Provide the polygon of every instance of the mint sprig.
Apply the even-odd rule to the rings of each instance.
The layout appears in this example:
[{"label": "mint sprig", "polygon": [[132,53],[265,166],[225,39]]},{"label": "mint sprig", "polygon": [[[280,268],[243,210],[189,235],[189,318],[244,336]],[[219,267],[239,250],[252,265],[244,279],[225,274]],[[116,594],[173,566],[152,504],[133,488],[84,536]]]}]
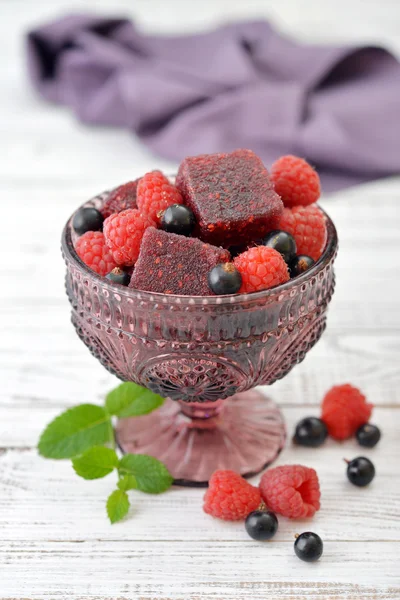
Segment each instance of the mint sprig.
[{"label": "mint sprig", "polygon": [[102,478],[115,471],[118,477],[117,488],[109,497],[106,504],[107,514],[112,524],[125,517],[129,510],[130,504],[127,491],[138,490],[147,493],[156,494],[164,492],[172,485],[173,478],[165,466],[153,456],[127,454],[119,458],[117,454],[112,419],[116,417],[123,418],[148,414],[163,404],[163,398],[136,384],[128,382],[122,384],[107,394],[104,407],[91,404],[82,404],[67,410],[53,420],[43,431],[38,444],[39,453],[46,458],[59,459],[71,458],[73,467],[77,475],[87,480]]},{"label": "mint sprig", "polygon": [[[125,476],[129,477],[130,486],[135,480],[135,488],[143,492],[153,494],[158,494],[167,490],[172,484],[173,478],[163,463],[151,456],[145,455],[140,455],[126,454],[119,462],[118,469],[120,477]],[[134,489],[130,487],[127,489]]]},{"label": "mint sprig", "polygon": [[120,476],[117,486],[120,490],[126,491],[130,490],[137,489],[137,483],[136,479],[134,475],[126,475],[122,477]]},{"label": "mint sprig", "polygon": [[105,444],[112,441],[112,432],[110,428],[110,417],[102,407],[91,404],[82,404],[68,410],[63,413],[52,421],[45,429],[40,438],[38,446],[39,453],[46,458],[59,459],[71,458],[81,453],[95,445]]},{"label": "mint sprig", "polygon": [[151,412],[163,404],[164,399],[151,391],[136,384],[131,382],[124,382],[113,390],[106,396],[105,407],[109,414],[114,415],[121,418],[144,415]]},{"label": "mint sprig", "polygon": [[112,524],[122,519],[128,513],[130,506],[129,498],[126,492],[119,489],[117,489],[110,495],[107,501],[106,507],[108,516]]},{"label": "mint sprig", "polygon": [[75,472],[82,478],[89,480],[101,478],[109,474],[118,466],[119,462],[118,457],[114,449],[101,446],[94,446],[88,450],[82,455],[71,460]]}]

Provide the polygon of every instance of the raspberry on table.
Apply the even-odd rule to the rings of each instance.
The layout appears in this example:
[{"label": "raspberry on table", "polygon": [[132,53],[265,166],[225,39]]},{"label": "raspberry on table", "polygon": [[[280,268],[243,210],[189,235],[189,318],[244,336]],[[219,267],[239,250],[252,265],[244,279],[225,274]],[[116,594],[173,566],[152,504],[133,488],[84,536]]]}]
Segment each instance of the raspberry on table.
[{"label": "raspberry on table", "polygon": [[203,508],[204,512],[218,518],[232,521],[245,519],[250,513],[258,508],[261,503],[261,497],[259,489],[253,486],[237,473],[230,470],[219,470],[214,473],[210,479],[208,488],[205,494]]},{"label": "raspberry on table", "polygon": [[143,216],[137,209],[128,209],[120,213],[114,214],[107,218],[104,223],[103,229],[106,241],[116,264],[120,266],[130,266],[135,263],[139,255],[140,247],[145,230],[149,227],[155,224],[147,216]]},{"label": "raspberry on table", "polygon": [[271,178],[274,184],[275,190],[282,200],[285,207],[291,207],[299,205],[304,206],[314,203],[319,199],[321,191],[319,175],[304,159],[291,155],[281,156],[271,167]]},{"label": "raspberry on table", "polygon": [[166,176],[159,171],[153,171],[144,175],[139,181],[137,191],[137,205],[142,214],[146,215],[156,223],[159,223],[162,212],[171,205],[183,203],[182,195],[178,188],[171,183]]},{"label": "raspberry on table", "polygon": [[322,410],[321,419],[327,426],[329,435],[338,440],[344,440],[354,435],[359,427],[369,421],[373,409],[373,405],[368,403],[365,397],[359,389],[349,384],[346,384],[332,387],[325,396],[322,403]]},{"label": "raspberry on table", "polygon": [[213,295],[208,283],[208,277],[210,270],[218,264],[229,262],[231,256],[227,250],[207,244],[196,238],[191,238],[150,227],[144,234],[139,256],[129,286],[137,289],[161,293],[196,296]]},{"label": "raspberry on table", "polygon": [[260,158],[251,151],[242,149],[227,153],[210,154],[184,158],[179,168],[176,183],[182,193],[185,203],[192,209],[197,222],[194,234],[201,239],[211,244],[225,246],[238,245],[260,239],[269,231],[275,228],[283,209],[282,201],[275,191],[267,171]]},{"label": "raspberry on table", "polygon": [[310,205],[308,206],[296,206],[292,208],[285,208],[280,218],[279,225],[279,229],[288,232],[294,237],[297,248],[297,254],[302,255],[306,255],[317,261],[323,253],[327,238],[327,229],[324,215],[317,205]]},{"label": "raspberry on table", "polygon": [[294,519],[312,517],[320,507],[320,489],[318,477],[315,470],[301,465],[287,465],[280,466],[267,470],[262,477],[259,486],[262,497],[269,509],[284,516]]},{"label": "raspberry on table", "polygon": [[137,208],[136,198],[139,179],[128,182],[119,186],[110,192],[104,203],[100,210],[100,211],[104,218],[108,218],[111,214],[118,213],[128,209],[133,209]]},{"label": "raspberry on table", "polygon": [[98,232],[89,231],[80,236],[75,245],[75,249],[79,257],[87,266],[98,274],[104,276],[111,272],[117,265],[110,250],[106,244],[104,233],[97,231]]},{"label": "raspberry on table", "polygon": [[248,293],[268,289],[283,283],[289,280],[289,275],[288,268],[281,254],[276,250],[270,247],[264,246],[258,246],[249,249],[236,257],[233,261],[242,278],[242,285],[238,293]]}]

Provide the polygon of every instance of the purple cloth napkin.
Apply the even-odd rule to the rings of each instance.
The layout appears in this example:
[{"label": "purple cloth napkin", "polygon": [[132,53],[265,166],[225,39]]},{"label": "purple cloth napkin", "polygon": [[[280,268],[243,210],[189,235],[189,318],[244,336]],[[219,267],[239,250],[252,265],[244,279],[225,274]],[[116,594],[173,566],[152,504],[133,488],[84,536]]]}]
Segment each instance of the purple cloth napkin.
[{"label": "purple cloth napkin", "polygon": [[173,37],[144,35],[128,20],[73,14],[28,33],[28,56],[31,81],[42,96],[51,101],[70,106],[82,121],[130,128],[155,152],[170,159],[179,160],[187,155],[230,150],[240,147],[250,148],[260,155],[268,167],[279,155],[290,153],[305,157],[319,169],[326,192],[383,176],[400,172],[400,64],[388,51],[374,47],[344,47],[303,45],[281,36],[266,22],[249,22],[227,25],[203,34]]}]

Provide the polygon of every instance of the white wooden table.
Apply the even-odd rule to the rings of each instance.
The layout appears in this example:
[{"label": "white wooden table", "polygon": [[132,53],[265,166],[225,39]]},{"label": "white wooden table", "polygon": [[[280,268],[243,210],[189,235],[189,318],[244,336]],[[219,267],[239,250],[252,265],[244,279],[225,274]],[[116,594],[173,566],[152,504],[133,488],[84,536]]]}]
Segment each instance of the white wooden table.
[{"label": "white wooden table", "polygon": [[[287,599],[377,598],[391,600],[400,598],[400,448],[399,444],[400,394],[399,241],[400,219],[400,178],[373,183],[326,198],[323,204],[338,225],[341,247],[337,265],[337,290],[331,306],[328,331],[302,365],[268,391],[281,404],[290,432],[299,418],[318,413],[318,403],[330,385],[348,381],[360,386],[376,406],[373,420],[382,428],[383,438],[378,448],[364,452],[352,441],[340,444],[329,441],[324,448],[313,450],[286,448],[278,464],[298,462],[317,468],[322,486],[322,509],[311,523],[281,520],[280,530],[271,544],[258,544],[247,537],[242,524],[221,523],[201,513],[202,490],[176,488],[158,497],[131,494],[131,518],[112,527],[107,520],[103,504],[114,483],[108,479],[88,482],[77,479],[69,463],[42,460],[34,447],[45,424],[64,409],[80,402],[100,402],[105,392],[117,383],[79,342],[69,322],[69,308],[63,289],[64,268],[59,250],[60,228],[75,206],[98,191],[134,177],[154,166],[171,170],[176,166],[155,158],[126,132],[80,126],[66,110],[46,105],[33,96],[26,83],[22,67],[21,35],[28,27],[72,7],[66,0],[0,0],[2,75],[0,126],[1,253],[0,264],[1,335],[0,345],[0,599],[146,600],[283,598]],[[92,2],[106,13],[135,13],[145,27],[162,30],[193,30],[231,16],[271,16],[283,30],[309,40],[381,41],[399,52],[399,0],[371,1],[347,1],[248,0],[244,3],[221,0],[149,0],[118,2]],[[356,489],[347,482],[342,458],[366,453],[376,463],[377,477],[368,489]],[[293,553],[293,534],[310,528],[320,533],[325,543],[325,554],[318,564],[301,563]],[[72,2],[73,8],[87,10],[91,2]]]}]

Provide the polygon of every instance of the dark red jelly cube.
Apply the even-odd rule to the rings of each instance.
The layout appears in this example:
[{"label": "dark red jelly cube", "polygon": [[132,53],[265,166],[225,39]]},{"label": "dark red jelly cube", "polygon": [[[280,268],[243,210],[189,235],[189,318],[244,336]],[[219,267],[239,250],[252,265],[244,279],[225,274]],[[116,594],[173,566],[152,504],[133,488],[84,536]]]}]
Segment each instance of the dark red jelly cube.
[{"label": "dark red jelly cube", "polygon": [[179,168],[176,184],[182,193],[186,204],[193,210],[197,221],[195,235],[203,240],[213,244],[226,246],[247,243],[255,239],[259,239],[276,226],[283,209],[282,201],[275,191],[267,171],[259,157],[250,150],[241,149],[227,154],[211,154],[185,158]]},{"label": "dark red jelly cube", "polygon": [[121,212],[124,210],[137,208],[136,198],[139,179],[128,182],[119,186],[110,192],[103,204],[100,211],[105,219],[112,214]]},{"label": "dark red jelly cube", "polygon": [[196,238],[191,238],[167,232],[150,227],[146,231],[143,237],[139,256],[129,286],[137,289],[168,294],[190,295],[194,296],[213,295],[208,285],[208,273],[215,265],[230,261],[230,255],[227,250],[207,244]]}]

